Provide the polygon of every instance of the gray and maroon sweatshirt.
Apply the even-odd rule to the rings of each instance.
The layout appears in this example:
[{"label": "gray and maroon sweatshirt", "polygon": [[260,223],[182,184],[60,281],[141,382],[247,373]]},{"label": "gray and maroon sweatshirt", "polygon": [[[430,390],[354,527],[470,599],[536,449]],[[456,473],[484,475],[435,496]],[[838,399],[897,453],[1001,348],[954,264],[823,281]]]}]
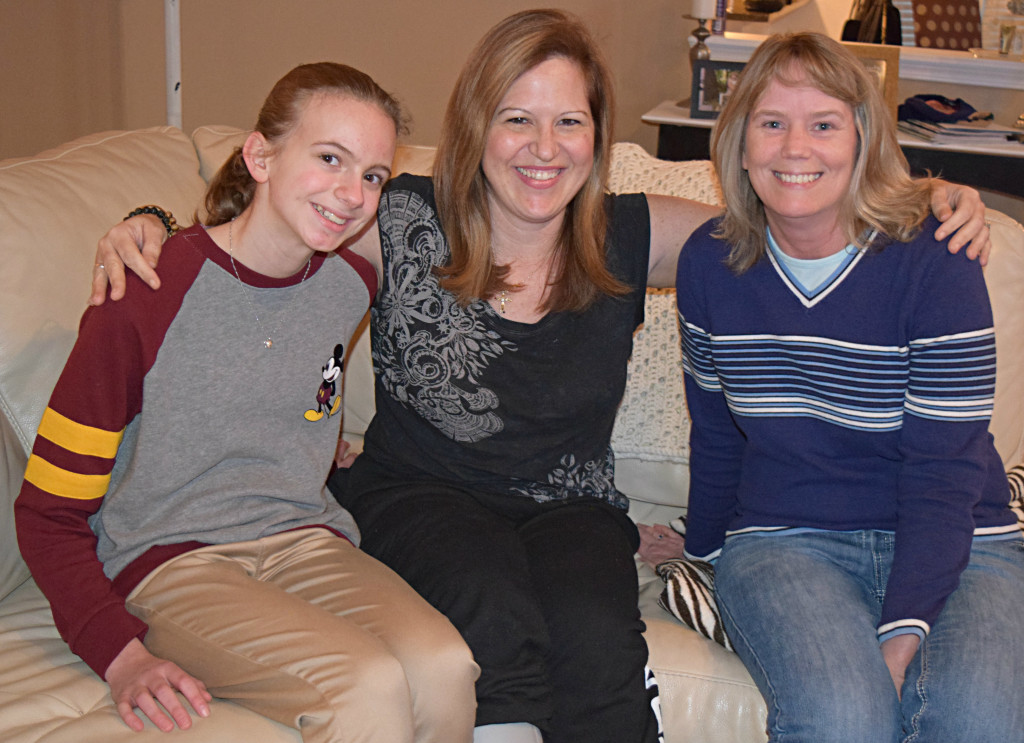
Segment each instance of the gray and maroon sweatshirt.
[{"label": "gray and maroon sweatshirt", "polygon": [[56,626],[73,651],[100,675],[131,638],[145,636],[146,625],[127,611],[123,600],[148,573],[168,559],[201,546],[245,541],[292,529],[323,526],[356,543],[359,535],[353,520],[325,488],[340,430],[341,367],[352,335],[376,293],[377,279],[371,264],[348,250],[314,255],[308,270],[282,280],[263,276],[230,259],[198,225],[179,233],[166,244],[160,266],[162,288],[155,292],[131,275],[125,299],[87,309],[80,324],[79,336],[44,413],[15,510],[20,549],[39,587],[50,601]]}]

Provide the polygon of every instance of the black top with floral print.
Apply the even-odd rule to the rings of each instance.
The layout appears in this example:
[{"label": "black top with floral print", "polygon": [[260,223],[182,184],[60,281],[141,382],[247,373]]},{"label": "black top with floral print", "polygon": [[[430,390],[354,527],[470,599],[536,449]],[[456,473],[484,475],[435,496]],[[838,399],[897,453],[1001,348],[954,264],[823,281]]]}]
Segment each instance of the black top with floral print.
[{"label": "black top with floral print", "polygon": [[391,182],[381,200],[378,214],[383,256],[382,289],[370,316],[377,412],[366,433],[364,454],[356,460],[355,470],[371,467],[375,476],[357,478],[380,486],[404,481],[438,481],[483,492],[516,495],[546,501],[591,496],[625,509],[627,499],[615,488],[610,438],[617,407],[623,394],[633,332],[643,321],[651,222],[643,194],[606,197],[610,218],[606,249],[611,272],[634,291],[617,298],[604,296],[583,313],[554,312],[531,324],[509,321],[482,300],[461,309],[452,294],[440,288],[433,267],[446,265],[450,253],[436,214],[432,181],[426,177],[402,175]]}]

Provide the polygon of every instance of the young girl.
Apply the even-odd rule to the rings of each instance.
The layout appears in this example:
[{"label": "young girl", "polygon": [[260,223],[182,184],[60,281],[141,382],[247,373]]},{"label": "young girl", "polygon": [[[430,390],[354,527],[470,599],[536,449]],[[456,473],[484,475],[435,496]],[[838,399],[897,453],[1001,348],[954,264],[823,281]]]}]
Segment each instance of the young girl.
[{"label": "young girl", "polygon": [[135,289],[125,301],[87,309],[74,348],[43,417],[16,510],[20,549],[51,606],[61,637],[109,684],[121,718],[135,731],[144,728],[136,707],[163,731],[191,726],[191,717],[174,693],[179,690],[199,716],[208,716],[210,695],[223,696],[300,730],[305,741],[470,741],[478,668],[456,630],[389,569],[356,549],[357,526],[324,487],[339,436],[339,379],[350,337],[377,290],[372,265],[341,246],[373,218],[392,160],[402,115],[395,101],[363,73],[343,65],[322,63],[297,67],[277,83],[264,104],[255,130],[216,175],[207,194],[208,224],[181,231],[163,263],[164,291]]}]

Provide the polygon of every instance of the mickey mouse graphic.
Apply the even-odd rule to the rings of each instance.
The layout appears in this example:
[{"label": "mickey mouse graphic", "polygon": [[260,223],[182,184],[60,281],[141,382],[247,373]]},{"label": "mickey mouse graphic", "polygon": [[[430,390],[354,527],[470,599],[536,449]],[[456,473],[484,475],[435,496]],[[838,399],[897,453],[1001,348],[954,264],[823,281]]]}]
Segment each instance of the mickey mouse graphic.
[{"label": "mickey mouse graphic", "polygon": [[343,344],[337,344],[334,348],[333,355],[322,368],[323,381],[320,385],[316,394],[317,408],[307,410],[304,414],[305,419],[314,422],[321,420],[325,414],[329,417],[337,412],[341,404],[342,399],[340,395],[336,395],[337,389],[337,381],[341,377],[344,354]]}]

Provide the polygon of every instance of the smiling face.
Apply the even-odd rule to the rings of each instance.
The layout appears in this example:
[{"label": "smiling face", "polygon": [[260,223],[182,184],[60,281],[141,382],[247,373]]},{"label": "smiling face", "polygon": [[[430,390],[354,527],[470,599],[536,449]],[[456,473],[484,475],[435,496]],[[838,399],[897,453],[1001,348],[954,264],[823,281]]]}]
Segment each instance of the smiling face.
[{"label": "smiling face", "polygon": [[[774,233],[783,233],[820,242],[823,255],[829,255],[847,243],[837,221],[840,207],[849,190],[857,154],[858,136],[853,111],[849,105],[809,85],[788,86],[773,80],[748,115],[742,163],[753,188],[763,203],[768,222]],[[799,255],[805,258],[821,256]]]},{"label": "smiling face", "polygon": [[266,142],[257,134],[256,146],[250,152],[253,162],[249,164],[254,177],[265,192],[266,202],[277,221],[263,225],[274,232],[277,239],[308,249],[327,252],[337,249],[343,241],[353,236],[375,216],[382,188],[389,175],[396,144],[396,133],[394,121],[375,104],[336,94],[316,94],[305,104],[294,129],[283,138],[263,150],[261,159],[259,145]]},{"label": "smiling face", "polygon": [[584,75],[578,64],[561,57],[555,57],[544,61],[523,74],[511,85],[498,105],[489,126],[482,164],[487,190],[493,228],[500,229],[505,225],[518,229],[560,226],[567,206],[590,176],[594,161],[595,127],[588,99]]}]

